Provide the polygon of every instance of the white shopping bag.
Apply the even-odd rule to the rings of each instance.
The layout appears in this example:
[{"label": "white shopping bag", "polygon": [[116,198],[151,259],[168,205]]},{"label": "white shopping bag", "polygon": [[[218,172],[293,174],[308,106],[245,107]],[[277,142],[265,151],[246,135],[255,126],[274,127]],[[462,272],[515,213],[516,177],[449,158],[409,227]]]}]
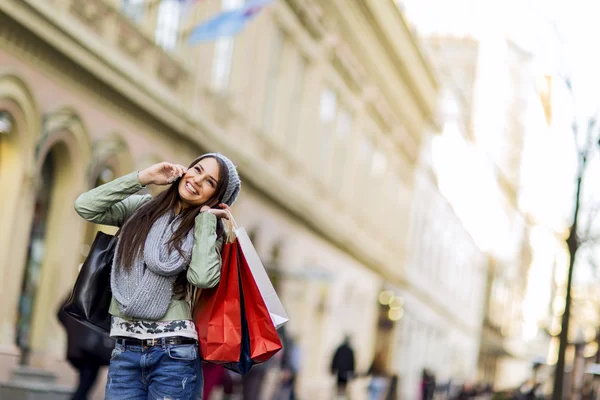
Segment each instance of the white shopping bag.
[{"label": "white shopping bag", "polygon": [[230,221],[231,228],[239,243],[245,258],[272,319],[274,326],[278,329],[290,320],[275,290],[263,264],[258,255],[246,231],[243,227],[238,227],[230,212]]}]

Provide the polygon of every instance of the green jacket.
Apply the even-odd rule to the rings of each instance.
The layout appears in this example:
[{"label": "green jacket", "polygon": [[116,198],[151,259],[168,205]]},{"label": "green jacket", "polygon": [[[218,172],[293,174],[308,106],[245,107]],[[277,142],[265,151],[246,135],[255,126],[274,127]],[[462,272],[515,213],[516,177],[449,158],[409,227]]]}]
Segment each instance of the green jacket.
[{"label": "green jacket", "polygon": [[[92,223],[121,227],[127,219],[136,209],[151,199],[151,195],[132,195],[143,188],[139,181],[137,172],[133,172],[82,194],[75,202],[75,210],[82,217]],[[216,218],[213,214],[204,212],[196,216],[194,231],[194,243],[191,261],[187,271],[187,280],[194,286],[200,288],[210,288],[216,286],[220,280],[222,237],[217,238],[216,231]],[[184,320],[191,319],[190,305],[188,301],[173,298],[165,314],[159,321]],[[121,314],[116,301],[113,297],[109,311],[112,315],[131,320],[132,318]]]}]

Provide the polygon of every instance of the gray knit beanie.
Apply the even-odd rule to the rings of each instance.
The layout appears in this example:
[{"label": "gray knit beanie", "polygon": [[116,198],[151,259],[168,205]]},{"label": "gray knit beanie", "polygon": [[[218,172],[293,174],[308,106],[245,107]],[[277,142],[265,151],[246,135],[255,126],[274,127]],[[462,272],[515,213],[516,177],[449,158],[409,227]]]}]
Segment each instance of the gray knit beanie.
[{"label": "gray knit beanie", "polygon": [[219,153],[207,153],[202,157],[214,157],[219,159],[225,163],[227,167],[228,171],[228,184],[222,200],[220,201],[228,205],[228,206],[232,206],[239,194],[241,187],[241,181],[237,171],[236,167],[230,159],[223,155]]}]

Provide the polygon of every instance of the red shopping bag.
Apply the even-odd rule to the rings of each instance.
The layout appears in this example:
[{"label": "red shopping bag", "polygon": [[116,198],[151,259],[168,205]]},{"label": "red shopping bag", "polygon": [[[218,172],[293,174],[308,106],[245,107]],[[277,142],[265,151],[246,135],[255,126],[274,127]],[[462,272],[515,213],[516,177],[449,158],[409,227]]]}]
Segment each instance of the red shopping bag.
[{"label": "red shopping bag", "polygon": [[235,243],[238,250],[240,279],[243,293],[243,301],[249,339],[250,351],[249,356],[254,363],[261,363],[268,360],[282,348],[282,344],[269,312],[243,253],[239,243],[236,239]]},{"label": "red shopping bag", "polygon": [[200,357],[205,361],[223,365],[227,368],[242,374],[247,373],[253,365],[265,362],[281,349],[282,345],[268,309],[253,276],[250,268],[245,258],[239,241],[234,236],[228,238],[221,252],[222,260],[221,279],[216,288],[202,290],[195,303],[193,317],[198,335]]},{"label": "red shopping bag", "polygon": [[232,362],[237,362],[240,358],[242,339],[241,293],[239,284],[238,251],[236,243],[225,243],[221,251],[222,261],[221,277],[218,285],[214,288],[202,290],[195,303],[193,317],[198,335],[199,349],[200,355],[204,360],[220,364]]}]

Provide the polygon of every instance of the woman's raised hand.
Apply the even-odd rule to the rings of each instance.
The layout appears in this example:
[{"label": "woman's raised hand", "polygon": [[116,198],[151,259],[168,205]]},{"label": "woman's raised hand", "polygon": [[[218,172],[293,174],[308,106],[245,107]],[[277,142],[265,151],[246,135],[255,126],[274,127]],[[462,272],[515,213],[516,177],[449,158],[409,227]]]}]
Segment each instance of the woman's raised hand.
[{"label": "woman's raised hand", "polygon": [[143,170],[138,172],[138,178],[142,186],[145,186],[150,184],[159,185],[166,185],[171,183],[185,174],[188,169],[182,165],[165,162],[160,162],[162,163],[155,164]]},{"label": "woman's raised hand", "polygon": [[229,219],[230,217],[231,210],[229,206],[223,203],[222,203],[217,206],[220,208],[211,208],[208,206],[204,206],[201,208],[201,212],[206,212],[214,214],[216,217],[220,218]]}]

